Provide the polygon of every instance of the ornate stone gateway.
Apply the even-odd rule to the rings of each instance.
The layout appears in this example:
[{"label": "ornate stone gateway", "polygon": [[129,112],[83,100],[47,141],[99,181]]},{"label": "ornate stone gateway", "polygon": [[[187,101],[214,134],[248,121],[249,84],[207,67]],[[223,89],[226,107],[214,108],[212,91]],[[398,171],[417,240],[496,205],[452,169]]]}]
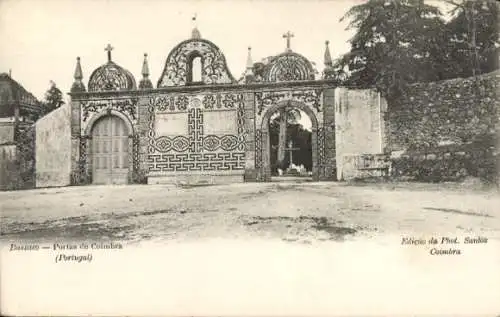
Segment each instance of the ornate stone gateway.
[{"label": "ornate stone gateway", "polygon": [[127,128],[123,120],[115,116],[105,116],[98,120],[94,125],[92,129],[92,172],[94,184],[123,184],[127,183],[129,165],[128,167],[129,152],[128,143],[129,141]]},{"label": "ornate stone gateway", "polygon": [[321,91],[307,90],[298,91],[286,90],[281,91],[265,92],[257,94],[256,102],[257,114],[256,118],[257,126],[255,142],[256,146],[256,156],[255,165],[257,169],[257,179],[263,181],[269,181],[271,177],[270,142],[269,131],[269,123],[271,116],[281,108],[286,107],[291,107],[299,109],[306,113],[311,120],[312,128],[312,172],[313,180],[318,180],[328,177],[325,167],[326,163],[323,113],[321,107],[323,102],[322,101]]},{"label": "ornate stone gateway", "polygon": [[[146,53],[142,67],[142,78],[137,85],[132,73],[111,60],[111,46],[107,46],[107,62],[92,72],[87,90],[82,80],[83,76],[79,57],[77,63],[71,94],[71,127],[72,183],[77,184],[142,183],[154,184],[169,183],[230,183],[248,181],[271,181],[271,175],[269,122],[272,115],[284,107],[296,108],[305,113],[311,120],[312,179],[317,180],[336,180],[338,162],[343,154],[336,153],[342,138],[356,144],[376,144],[373,140],[381,138],[382,132],[376,125],[363,123],[354,130],[348,127],[366,117],[369,107],[358,101],[343,103],[344,97],[336,86],[336,82],[329,79],[332,64],[327,45],[325,53],[325,69],[320,79],[314,65],[305,57],[293,51],[290,46],[291,32],[286,33],[286,51],[253,63],[249,47],[246,69],[240,79],[235,79],[229,70],[223,53],[214,43],[202,38],[199,30],[193,29],[192,37],[177,45],[167,57],[163,71],[155,88],[149,77],[149,68]],[[366,147],[354,148],[347,148],[349,156],[365,152]],[[376,122],[380,116],[374,114],[372,122]],[[198,77],[193,75],[196,68],[199,72]],[[376,104],[370,99],[369,104]]]}]

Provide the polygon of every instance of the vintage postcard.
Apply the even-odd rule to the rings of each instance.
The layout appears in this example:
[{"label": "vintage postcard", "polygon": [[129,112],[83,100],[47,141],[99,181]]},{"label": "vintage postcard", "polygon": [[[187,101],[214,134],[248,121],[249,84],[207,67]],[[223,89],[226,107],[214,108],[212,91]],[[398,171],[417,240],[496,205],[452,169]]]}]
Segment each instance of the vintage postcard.
[{"label": "vintage postcard", "polygon": [[499,73],[498,4],[494,1],[448,0],[229,1],[93,0],[1,0],[0,15],[0,314],[7,316],[500,316]]}]

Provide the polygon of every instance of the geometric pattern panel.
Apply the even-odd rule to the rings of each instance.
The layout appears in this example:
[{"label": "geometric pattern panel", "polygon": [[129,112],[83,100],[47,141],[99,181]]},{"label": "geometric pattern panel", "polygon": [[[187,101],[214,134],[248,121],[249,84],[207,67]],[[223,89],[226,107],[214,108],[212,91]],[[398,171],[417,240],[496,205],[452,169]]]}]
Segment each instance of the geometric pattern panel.
[{"label": "geometric pattern panel", "polygon": [[190,146],[189,148],[191,152],[198,152],[202,149],[203,139],[203,115],[201,109],[197,108],[189,108],[188,122],[189,140]]},{"label": "geometric pattern panel", "polygon": [[325,137],[324,128],[318,128],[317,131],[318,154],[318,164],[320,169],[324,169],[326,161],[325,152]]},{"label": "geometric pattern panel", "polygon": [[245,140],[244,136],[228,135],[206,135],[201,138],[201,145],[198,149],[199,143],[185,136],[167,137],[165,136],[157,138],[154,143],[154,148],[159,152],[163,153],[172,151],[183,153],[195,147],[199,150],[191,152],[202,152],[207,151],[212,152],[220,150],[227,151],[244,151],[245,147]]},{"label": "geometric pattern panel", "polygon": [[237,93],[208,93],[201,96],[194,96],[185,94],[181,94],[168,96],[156,96],[150,98],[150,105],[154,106],[156,113],[183,112],[187,111],[188,107],[203,108],[209,110],[215,110],[234,109],[244,105],[243,94]]},{"label": "geometric pattern panel", "polygon": [[[148,163],[150,172],[201,171],[220,171],[244,169],[245,144],[244,109],[243,94],[222,94],[188,95],[184,94],[168,96],[151,97],[149,109],[151,122],[149,126],[149,132]],[[167,123],[159,120],[159,117],[170,118],[170,116],[187,118],[179,121],[179,125],[185,125],[181,134],[158,135],[155,130],[163,130],[157,125]],[[211,121],[207,127],[207,118]]]},{"label": "geometric pattern panel", "polygon": [[262,130],[260,129],[256,129],[255,134],[255,167],[260,170],[263,166],[262,155],[262,149],[263,151],[262,144]]},{"label": "geometric pattern panel", "polygon": [[148,154],[149,172],[164,172],[187,171],[220,171],[243,170],[245,166],[245,153],[229,152],[223,152],[219,153],[194,153],[172,154]]}]

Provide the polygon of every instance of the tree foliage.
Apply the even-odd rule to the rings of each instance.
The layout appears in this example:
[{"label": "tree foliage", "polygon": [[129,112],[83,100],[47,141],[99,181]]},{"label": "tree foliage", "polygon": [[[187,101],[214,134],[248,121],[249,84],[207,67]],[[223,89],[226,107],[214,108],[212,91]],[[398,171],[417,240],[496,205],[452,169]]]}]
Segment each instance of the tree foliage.
[{"label": "tree foliage", "polygon": [[44,103],[46,108],[48,112],[52,111],[57,108],[64,104],[63,97],[61,90],[58,88],[54,82],[51,82],[51,86],[47,91],[45,95],[45,99]]},{"label": "tree foliage", "polygon": [[[292,117],[289,117],[289,120],[286,126],[285,140],[292,141],[293,145],[296,149],[293,153],[293,163],[298,166],[303,165],[308,171],[312,171],[312,135],[311,131],[307,130]],[[290,164],[289,150],[284,153],[284,157],[280,162],[278,159],[278,153],[280,141],[280,136],[279,134],[281,121],[279,115],[271,119],[269,128],[271,149],[270,150],[270,159],[273,173],[277,173],[277,168],[286,169]]]},{"label": "tree foliage", "polygon": [[288,136],[287,129],[288,125],[292,125],[297,124],[297,122],[301,117],[300,111],[298,109],[290,107],[286,107],[279,110],[277,117],[273,118],[272,122],[278,125],[278,138],[277,165],[283,169],[286,165],[284,161],[285,159],[285,150],[287,139],[288,141],[287,134]]},{"label": "tree foliage", "polygon": [[498,46],[499,42],[498,33],[498,4],[493,1],[447,0],[445,1],[452,6],[453,19],[447,25],[448,39],[448,56],[449,60],[453,61],[448,73],[448,77],[467,77],[489,72],[493,71],[498,68]]},{"label": "tree foliage", "polygon": [[356,30],[354,37],[350,40],[351,50],[337,61],[335,67],[339,73],[348,74],[342,84],[362,88],[376,88],[386,97],[390,98],[404,92],[407,85],[417,82],[426,82],[458,77],[468,77],[496,69],[498,34],[497,22],[498,8],[496,4],[491,1],[450,0],[454,7],[452,19],[446,22],[439,9],[420,0],[370,0],[365,3],[354,6],[341,18],[350,20],[348,28]]}]

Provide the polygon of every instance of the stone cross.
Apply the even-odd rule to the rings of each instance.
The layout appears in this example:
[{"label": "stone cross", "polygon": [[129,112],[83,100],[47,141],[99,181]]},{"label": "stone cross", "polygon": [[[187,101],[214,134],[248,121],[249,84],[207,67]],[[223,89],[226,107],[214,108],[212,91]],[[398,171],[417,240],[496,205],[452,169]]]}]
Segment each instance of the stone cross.
[{"label": "stone cross", "polygon": [[286,38],[287,40],[287,51],[291,51],[290,42],[291,42],[291,38],[294,37],[294,34],[289,31],[287,33],[283,34],[283,38]]},{"label": "stone cross", "polygon": [[293,146],[293,142],[291,139],[288,144],[288,147],[284,150],[289,151],[290,157],[290,163],[289,168],[291,168],[293,163],[293,157],[292,155],[293,151],[300,150],[300,148],[294,148]]},{"label": "stone cross", "polygon": [[108,61],[111,61],[111,52],[114,48],[109,44],[105,47],[105,51],[107,51],[108,59]]}]

